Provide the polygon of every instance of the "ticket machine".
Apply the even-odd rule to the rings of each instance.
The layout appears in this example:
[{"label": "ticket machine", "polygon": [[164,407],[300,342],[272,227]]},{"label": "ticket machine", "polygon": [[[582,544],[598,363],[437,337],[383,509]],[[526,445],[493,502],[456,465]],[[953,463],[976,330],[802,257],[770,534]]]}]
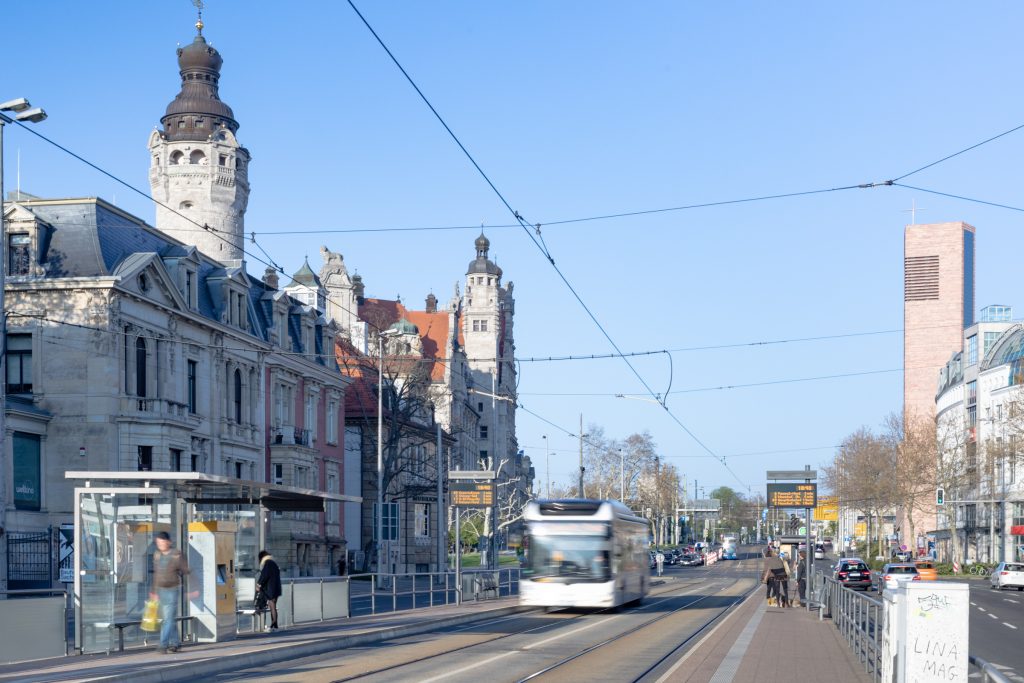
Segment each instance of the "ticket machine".
[{"label": "ticket machine", "polygon": [[188,560],[192,575],[189,584],[190,613],[197,639],[201,642],[215,642],[234,639],[237,631],[235,561],[235,540],[237,525],[233,522],[217,521],[191,522],[188,528]]}]

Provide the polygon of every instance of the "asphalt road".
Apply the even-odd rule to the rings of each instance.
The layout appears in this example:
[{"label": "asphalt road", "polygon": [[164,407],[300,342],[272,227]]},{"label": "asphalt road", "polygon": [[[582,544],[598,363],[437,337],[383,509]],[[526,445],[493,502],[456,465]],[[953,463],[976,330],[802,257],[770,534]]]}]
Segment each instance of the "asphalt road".
[{"label": "asphalt road", "polygon": [[662,581],[656,584],[642,606],[615,610],[537,610],[480,623],[349,649],[340,653],[287,662],[257,670],[241,671],[217,680],[319,683],[355,679],[370,681],[441,681],[445,683],[517,681],[555,666],[543,678],[548,681],[576,681],[590,679],[599,671],[603,680],[634,680],[665,656],[682,656],[673,652],[716,617],[741,600],[757,583],[761,558],[753,553],[751,559],[718,563],[710,568],[667,567]]},{"label": "asphalt road", "polygon": [[1013,590],[996,591],[991,589],[987,579],[983,582],[975,580],[970,581],[969,651],[999,667],[1004,675],[1012,681],[1024,683],[1024,593]]}]

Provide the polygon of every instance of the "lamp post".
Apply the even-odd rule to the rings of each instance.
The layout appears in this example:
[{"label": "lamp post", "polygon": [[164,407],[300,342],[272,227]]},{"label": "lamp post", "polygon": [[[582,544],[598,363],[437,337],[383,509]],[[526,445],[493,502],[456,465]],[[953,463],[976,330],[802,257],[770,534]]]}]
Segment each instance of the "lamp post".
[{"label": "lamp post", "polygon": [[383,330],[378,333],[378,375],[377,436],[377,516],[376,524],[377,540],[377,565],[378,585],[382,585],[381,580],[385,560],[383,550],[384,543],[383,532],[384,501],[383,482],[383,397],[384,390],[383,377],[384,347],[384,337],[398,334],[398,330]]},{"label": "lamp post", "polygon": [[624,450],[621,448],[619,448],[620,462],[620,502],[625,503],[625,496],[624,473]]},{"label": "lamp post", "polygon": [[[6,312],[4,294],[6,280],[7,258],[0,258],[0,538],[6,538],[6,516],[5,511],[7,496],[6,490],[7,454],[5,415],[6,395]],[[20,98],[0,103],[0,247],[6,252],[7,239],[4,218],[3,134],[5,124],[16,122],[38,123],[48,116],[42,108],[33,108],[27,99]],[[0,548],[0,590],[7,590],[7,548],[4,540],[4,547]],[[3,112],[10,112],[14,114],[13,119]]]},{"label": "lamp post", "polygon": [[550,464],[549,447],[548,435],[543,435],[542,437],[545,443],[546,457],[546,496],[549,500],[551,496]]}]

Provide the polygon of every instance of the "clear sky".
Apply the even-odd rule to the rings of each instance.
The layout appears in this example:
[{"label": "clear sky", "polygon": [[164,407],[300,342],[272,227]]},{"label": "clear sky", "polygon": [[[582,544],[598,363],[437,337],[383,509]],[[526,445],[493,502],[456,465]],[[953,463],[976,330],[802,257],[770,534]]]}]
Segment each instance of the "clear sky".
[{"label": "clear sky", "polygon": [[[361,2],[357,5],[514,208],[533,223],[828,188],[891,179],[1024,122],[1019,67],[1024,6],[1010,2],[800,3],[560,2]],[[543,227],[544,238],[558,266],[624,352],[673,349],[671,369],[665,354],[634,359],[636,369],[656,392],[673,390],[667,407],[717,455],[726,456],[736,478],[654,404],[614,397],[618,393],[643,395],[645,389],[621,359],[521,364],[519,392],[523,406],[554,424],[519,411],[518,440],[544,477],[544,434],[550,438],[552,479],[565,483],[575,470],[579,415],[615,438],[650,429],[662,454],[708,490],[719,485],[763,491],[765,470],[822,464],[845,435],[901,406],[902,234],[914,201],[919,222],[965,220],[977,227],[977,304],[1023,304],[1019,275],[1022,214],[892,186]],[[511,217],[346,3],[210,0],[204,14],[206,37],[224,56],[220,93],[240,122],[239,139],[253,154],[246,229],[287,273],[296,272],[306,254],[317,269],[321,243],[340,253],[364,277],[368,296],[395,297],[418,309],[431,290],[444,302],[464,275],[479,228],[401,232],[341,232],[354,229],[484,226],[506,280],[516,283],[515,348],[520,358],[609,353],[610,346],[521,228],[508,228]],[[7,2],[1,100],[25,95],[51,115],[36,129],[148,192],[147,137],[179,88],[175,48],[193,39],[194,7],[186,0],[82,2]],[[101,196],[152,222],[155,211],[148,201],[11,125],[4,140],[7,189],[20,188],[41,197]],[[908,178],[908,185],[1022,206],[1020,191],[1023,130]],[[868,332],[879,333],[836,339],[689,351],[679,349]],[[699,389],[850,373],[859,376],[704,391]]]}]

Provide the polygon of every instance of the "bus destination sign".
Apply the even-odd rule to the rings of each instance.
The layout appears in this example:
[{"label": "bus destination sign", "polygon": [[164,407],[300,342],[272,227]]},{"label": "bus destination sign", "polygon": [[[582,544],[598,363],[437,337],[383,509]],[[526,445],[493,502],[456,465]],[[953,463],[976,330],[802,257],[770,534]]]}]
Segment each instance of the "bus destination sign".
[{"label": "bus destination sign", "polygon": [[449,485],[450,491],[450,504],[455,507],[492,507],[495,499],[495,486],[494,482],[480,483],[457,481],[451,481]]},{"label": "bus destination sign", "polygon": [[817,507],[816,483],[769,483],[767,487],[768,506],[780,508],[813,508]]}]

